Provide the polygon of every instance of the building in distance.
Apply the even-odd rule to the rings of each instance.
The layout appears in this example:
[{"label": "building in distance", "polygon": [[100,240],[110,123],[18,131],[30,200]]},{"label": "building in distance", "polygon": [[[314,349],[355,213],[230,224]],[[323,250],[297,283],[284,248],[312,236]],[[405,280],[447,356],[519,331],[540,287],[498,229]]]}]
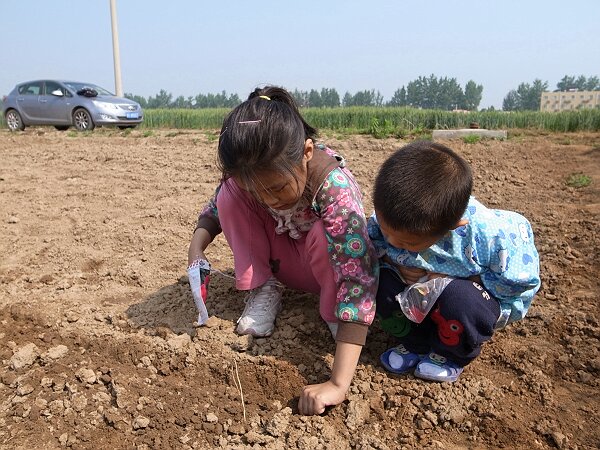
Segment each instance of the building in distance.
[{"label": "building in distance", "polygon": [[541,93],[540,111],[553,112],[584,109],[600,108],[600,91],[586,91],[569,90],[569,91],[545,92]]}]

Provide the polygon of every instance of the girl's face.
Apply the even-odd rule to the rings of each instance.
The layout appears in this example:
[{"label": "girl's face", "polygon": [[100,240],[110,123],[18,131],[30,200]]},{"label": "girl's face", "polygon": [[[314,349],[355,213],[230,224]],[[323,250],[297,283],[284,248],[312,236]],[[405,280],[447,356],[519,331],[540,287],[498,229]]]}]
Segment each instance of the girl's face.
[{"label": "girl's face", "polygon": [[[294,175],[267,171],[258,173],[255,180],[256,191],[254,193],[258,200],[270,208],[278,210],[284,210],[289,209],[296,205],[302,196],[307,182],[307,164],[312,158],[314,147],[312,139],[306,139],[304,149],[304,154],[300,165],[296,167]],[[240,186],[239,180],[236,180]]]}]

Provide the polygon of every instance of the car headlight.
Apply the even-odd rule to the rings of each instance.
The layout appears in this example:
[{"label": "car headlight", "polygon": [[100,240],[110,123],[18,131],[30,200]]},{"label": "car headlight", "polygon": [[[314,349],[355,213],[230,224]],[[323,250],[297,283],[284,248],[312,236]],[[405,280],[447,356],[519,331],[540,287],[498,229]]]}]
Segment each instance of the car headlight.
[{"label": "car headlight", "polygon": [[96,106],[100,108],[107,109],[112,109],[116,110],[119,109],[117,105],[112,103],[100,101],[93,101],[93,104]]}]

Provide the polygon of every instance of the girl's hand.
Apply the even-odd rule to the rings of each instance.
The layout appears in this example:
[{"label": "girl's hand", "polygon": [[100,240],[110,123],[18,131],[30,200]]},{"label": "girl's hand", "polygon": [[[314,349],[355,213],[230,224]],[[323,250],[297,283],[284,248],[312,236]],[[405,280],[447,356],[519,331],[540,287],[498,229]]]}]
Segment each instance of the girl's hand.
[{"label": "girl's hand", "polygon": [[320,384],[305,386],[299,400],[299,412],[304,415],[309,415],[322,414],[327,406],[332,406],[341,403],[345,398],[347,389],[337,386],[330,380]]},{"label": "girl's hand", "polygon": [[306,386],[301,393],[299,401],[299,410],[301,414],[308,415],[320,414],[324,412],[326,406],[332,406],[341,403],[344,399],[349,388],[362,350],[362,346],[341,341],[338,341],[336,345],[336,352],[333,364],[332,375],[329,381],[319,384]]},{"label": "girl's hand", "polygon": [[189,265],[187,270],[188,274],[189,283],[193,298],[199,314],[197,321],[200,326],[208,320],[208,312],[205,304],[207,299],[208,287],[210,279],[210,264],[206,259],[198,258]]},{"label": "girl's hand", "polygon": [[204,252],[210,243],[211,243],[212,239],[208,231],[202,228],[195,229],[195,231],[189,246],[188,253],[188,265],[190,265],[195,261],[200,259],[205,260],[207,259]]},{"label": "girl's hand", "polygon": [[407,284],[413,284],[418,282],[423,276],[427,275],[427,273],[424,269],[411,267],[401,266],[397,266],[401,276]]}]

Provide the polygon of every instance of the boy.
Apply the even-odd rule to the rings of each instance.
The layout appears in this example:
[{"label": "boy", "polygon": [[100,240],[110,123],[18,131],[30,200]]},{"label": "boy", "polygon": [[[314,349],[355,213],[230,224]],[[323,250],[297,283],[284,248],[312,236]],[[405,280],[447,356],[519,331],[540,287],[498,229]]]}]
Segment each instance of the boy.
[{"label": "boy", "polygon": [[[396,152],[383,163],[375,182],[373,199],[375,212],[369,220],[368,230],[381,262],[380,281],[377,296],[377,314],[383,329],[397,338],[401,344],[381,354],[381,362],[387,370],[396,373],[404,373],[414,369],[415,376],[433,381],[454,382],[465,367],[479,355],[483,343],[490,339],[495,330],[524,317],[536,292],[540,288],[539,261],[530,224],[524,217],[514,212],[488,209],[472,197],[472,174],[468,163],[446,146],[428,141],[410,143]],[[440,276],[455,278],[442,292],[432,309],[420,324],[410,322],[402,313],[396,295],[413,283]]]}]

